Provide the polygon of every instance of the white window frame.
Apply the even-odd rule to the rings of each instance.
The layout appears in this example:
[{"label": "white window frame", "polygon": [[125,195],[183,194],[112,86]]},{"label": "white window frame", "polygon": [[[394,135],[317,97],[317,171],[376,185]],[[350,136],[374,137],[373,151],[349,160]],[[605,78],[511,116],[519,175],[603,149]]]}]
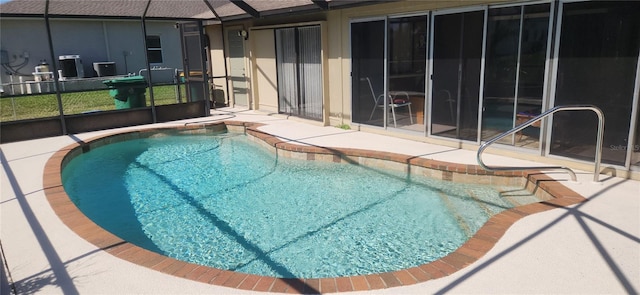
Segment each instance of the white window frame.
[{"label": "white window frame", "polygon": [[[149,56],[148,52],[153,51],[159,51],[160,53],[161,60],[159,62],[150,60],[149,63],[152,64],[156,65],[164,63],[164,57],[162,47],[162,40],[161,35],[147,35],[146,38],[147,38],[146,43],[147,56],[149,57]],[[160,44],[160,47],[150,47],[148,38],[157,38]]]}]

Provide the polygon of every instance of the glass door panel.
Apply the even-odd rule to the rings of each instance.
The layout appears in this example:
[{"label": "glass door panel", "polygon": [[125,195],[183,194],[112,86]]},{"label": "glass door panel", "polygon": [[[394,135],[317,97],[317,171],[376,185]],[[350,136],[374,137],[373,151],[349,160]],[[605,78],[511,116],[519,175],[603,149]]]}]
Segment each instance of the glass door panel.
[{"label": "glass door panel", "polygon": [[[603,1],[599,2],[564,3],[561,26],[555,100],[555,105],[594,104],[603,110],[606,122],[604,136],[602,162],[621,165],[625,165],[628,144],[634,93],[637,76],[637,66],[640,42],[640,1]],[[597,116],[591,112],[576,112],[557,113],[553,118],[550,153],[591,161],[595,160],[595,150],[597,126]]]},{"label": "glass door panel", "polygon": [[427,16],[417,16],[413,17],[393,18],[389,20],[388,65],[389,78],[388,82],[389,96],[396,116],[390,126],[424,132],[425,88],[425,80],[427,49]]},{"label": "glass door panel", "polygon": [[323,85],[321,53],[321,33],[320,26],[310,26],[306,27],[301,27],[297,28],[298,45],[299,87],[299,92],[300,116],[316,120],[322,121],[323,117]]},{"label": "glass door panel", "polygon": [[352,122],[378,126],[384,126],[385,112],[385,108],[379,108],[378,103],[376,101],[381,95],[384,101],[384,87],[385,67],[384,63],[385,45],[385,20],[351,23],[352,69]]},{"label": "glass door panel", "polygon": [[434,16],[433,35],[433,59],[431,125],[431,134],[458,139],[477,141],[478,125],[478,114],[484,18],[484,11],[475,11],[455,14],[440,15]]},{"label": "glass door panel", "polygon": [[285,28],[276,30],[275,29],[276,51],[276,58],[278,78],[278,110],[280,113],[293,114],[297,114],[298,107],[297,100],[298,95],[297,80],[298,74],[297,59],[295,41],[295,28]]},{"label": "glass door panel", "polygon": [[[541,112],[544,88],[548,33],[549,13],[550,6],[547,4],[492,9],[489,12],[483,107],[482,140],[488,140],[499,134],[527,121]],[[537,123],[512,136],[504,138],[501,142],[523,147],[539,148],[540,124]]]},{"label": "glass door panel", "polygon": [[276,40],[276,59],[278,83],[278,108],[280,113],[285,113],[315,120],[323,120],[323,103],[321,53],[321,41],[320,26],[310,26],[308,27],[285,28],[275,30]]},{"label": "glass door panel", "polygon": [[[514,125],[514,111],[515,107],[519,50],[521,19],[521,6],[489,10],[489,17],[487,27],[486,64],[485,68],[482,130],[482,140],[488,140],[503,132],[511,129]],[[500,142],[511,143],[514,138],[505,136]]]},{"label": "glass door panel", "polygon": [[[533,116],[540,114],[542,110],[545,82],[546,64],[548,48],[550,4],[535,5],[525,6],[523,14],[521,39],[520,50],[520,60],[518,79],[516,106],[516,124],[518,125],[527,121]],[[537,123],[516,134],[515,143],[516,146],[528,147],[538,149],[540,144],[540,123]]]}]

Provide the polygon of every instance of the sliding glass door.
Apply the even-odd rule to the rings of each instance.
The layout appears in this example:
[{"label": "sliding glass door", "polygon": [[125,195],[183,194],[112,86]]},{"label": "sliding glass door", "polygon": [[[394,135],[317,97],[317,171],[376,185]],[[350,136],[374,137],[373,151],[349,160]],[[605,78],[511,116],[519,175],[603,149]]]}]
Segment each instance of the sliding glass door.
[{"label": "sliding glass door", "polygon": [[321,37],[320,26],[302,27],[276,29],[276,60],[278,72],[278,104],[279,112],[317,120],[323,120],[323,104],[321,48]]},{"label": "sliding glass door", "polygon": [[[482,140],[488,140],[520,124],[541,113],[544,93],[549,22],[550,4],[545,4],[491,9],[488,16],[484,84],[484,90],[482,114]],[[503,143],[532,148],[539,148],[540,124],[537,123],[517,134],[503,139]]]},{"label": "sliding glass door", "polygon": [[390,102],[395,109],[391,111],[396,113],[390,126],[417,131],[424,132],[425,90],[427,51],[427,16],[414,16],[410,17],[389,18],[388,37],[388,85]]},{"label": "sliding glass door", "polygon": [[[433,11],[427,15],[395,16],[351,22],[352,94],[352,123],[425,131],[429,135],[474,142],[486,141],[527,121],[554,106],[591,104],[602,108],[606,117],[602,162],[627,166],[640,166],[640,116],[636,113],[640,106],[640,80],[638,76],[640,44],[640,1],[586,1],[561,0],[557,1],[518,2],[485,7]],[[540,121],[515,134],[500,140],[503,144],[538,150],[544,155],[550,154],[591,161],[595,158],[597,118],[592,112],[573,111],[557,113],[544,122]],[[391,108],[396,103],[408,106],[407,111]]]},{"label": "sliding glass door", "polygon": [[431,105],[431,117],[430,134],[463,140],[477,141],[478,133],[478,114],[480,91],[481,67],[484,29],[484,11],[473,11],[461,13],[435,15],[433,22],[432,80]]},{"label": "sliding glass door", "polygon": [[352,69],[352,82],[353,122],[376,126],[400,128],[424,133],[425,87],[427,52],[427,15],[420,16],[396,17],[386,20],[375,20],[351,23]]},{"label": "sliding glass door", "polygon": [[[386,108],[384,107],[385,79],[385,20],[376,20],[372,21],[351,23],[351,46],[352,68],[352,122],[378,126],[384,126]],[[382,108],[379,109],[379,103],[377,102],[382,94]]]},{"label": "sliding glass door", "polygon": [[[605,125],[602,161],[606,163],[625,165],[630,138],[632,108],[634,96],[638,90],[636,86],[640,40],[640,1],[596,1],[592,2],[564,3],[562,9],[558,56],[555,105],[594,104],[602,109],[606,120]],[[590,161],[594,160],[596,140],[597,118],[593,112],[575,112],[560,112],[553,117],[550,153]]]}]

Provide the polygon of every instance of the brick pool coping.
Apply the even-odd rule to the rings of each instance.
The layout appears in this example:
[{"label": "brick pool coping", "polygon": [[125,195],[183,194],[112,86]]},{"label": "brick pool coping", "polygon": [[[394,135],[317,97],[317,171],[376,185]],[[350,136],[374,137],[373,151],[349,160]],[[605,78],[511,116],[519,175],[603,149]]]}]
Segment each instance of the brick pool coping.
[{"label": "brick pool coping", "polygon": [[[206,126],[244,132],[266,145],[276,149],[279,155],[337,162],[361,162],[365,159],[376,159],[405,166],[410,171],[416,171],[448,181],[468,181],[483,179],[494,182],[507,178],[522,183],[526,189],[548,200],[511,208],[493,216],[468,240],[459,248],[441,259],[422,265],[402,270],[377,274],[330,278],[278,278],[254,275],[213,268],[180,261],[139,247],[125,241],[103,229],[83,214],[68,197],[62,185],[61,172],[65,164],[74,156],[106,143],[122,140],[122,134],[134,134],[165,130],[168,128],[147,129],[101,136],[67,146],[54,153],[46,163],[43,175],[44,192],[52,208],[62,222],[78,235],[102,250],[121,259],[168,274],[204,283],[246,290],[306,294],[374,290],[415,284],[448,276],[480,259],[493,247],[511,225],[525,216],[586,201],[584,197],[541,172],[484,171],[480,166],[453,163],[387,152],[347,148],[334,148],[300,144],[258,130],[264,124],[236,121],[225,121]],[[202,124],[169,129],[190,130],[202,130]]]}]

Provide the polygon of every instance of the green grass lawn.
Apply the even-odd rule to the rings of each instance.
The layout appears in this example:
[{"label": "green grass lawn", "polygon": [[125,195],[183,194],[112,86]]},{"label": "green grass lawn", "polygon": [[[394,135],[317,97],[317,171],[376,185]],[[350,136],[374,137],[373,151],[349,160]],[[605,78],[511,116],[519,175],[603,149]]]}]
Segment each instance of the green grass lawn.
[{"label": "green grass lawn", "polygon": [[[37,118],[59,116],[57,99],[55,94],[39,94],[26,96],[4,97],[0,98],[0,122]],[[83,92],[65,93],[61,94],[62,102],[65,115],[73,114],[77,114],[85,112],[115,110],[115,105],[114,100],[109,94],[109,90],[96,90]],[[153,88],[155,105],[164,105],[176,103],[176,93],[174,84],[164,86],[154,86]],[[181,87],[182,97],[183,102],[186,96],[184,86]],[[148,89],[146,93],[146,105],[150,105]]]}]

